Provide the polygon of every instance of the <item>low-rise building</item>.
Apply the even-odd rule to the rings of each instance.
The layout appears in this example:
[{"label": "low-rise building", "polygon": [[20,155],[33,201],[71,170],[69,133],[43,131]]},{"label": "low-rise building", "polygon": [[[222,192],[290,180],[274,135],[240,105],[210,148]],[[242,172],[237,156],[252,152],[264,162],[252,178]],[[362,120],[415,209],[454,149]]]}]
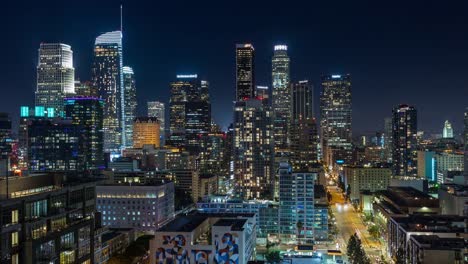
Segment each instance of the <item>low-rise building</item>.
[{"label": "low-rise building", "polygon": [[254,214],[219,214],[215,215],[199,214],[190,214],[192,215],[179,216],[155,232],[155,239],[150,242],[150,253],[151,263],[234,263],[245,264],[254,258],[254,254],[256,235],[256,223]]},{"label": "low-rise building", "polygon": [[163,222],[174,216],[174,185],[172,182],[162,183],[154,183],[142,184],[125,182],[127,183],[101,185],[96,187],[97,197],[97,211],[101,212],[102,216],[102,224],[111,228],[133,228],[138,232],[153,233],[159,226]]},{"label": "low-rise building", "polygon": [[350,200],[359,200],[361,191],[367,191],[374,192],[382,190],[386,190],[389,185],[392,174],[391,168],[387,166],[345,166],[343,172],[345,186],[350,187]]},{"label": "low-rise building", "polygon": [[428,264],[433,264],[448,263],[461,264],[466,263],[463,256],[468,253],[468,243],[462,238],[442,238],[436,235],[412,235],[408,244],[408,264],[417,264],[421,263]]}]

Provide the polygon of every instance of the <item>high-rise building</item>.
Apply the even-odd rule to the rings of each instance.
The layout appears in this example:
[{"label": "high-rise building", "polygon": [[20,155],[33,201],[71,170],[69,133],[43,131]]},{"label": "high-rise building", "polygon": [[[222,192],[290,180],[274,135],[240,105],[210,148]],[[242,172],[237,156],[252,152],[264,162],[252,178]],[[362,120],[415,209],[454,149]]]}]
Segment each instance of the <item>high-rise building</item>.
[{"label": "high-rise building", "polygon": [[36,106],[42,106],[46,108],[54,108],[56,113],[59,115],[63,115],[64,96],[75,94],[74,81],[73,54],[71,46],[61,43],[40,43],[37,70],[37,85],[35,103]]},{"label": "high-rise building", "polygon": [[12,140],[12,124],[11,119],[8,113],[6,113],[0,112],[0,159],[4,159],[9,157],[12,151],[12,144],[11,146]]},{"label": "high-rise building", "polygon": [[165,122],[165,104],[161,102],[157,101],[148,101],[147,104],[147,116],[150,117],[155,117],[159,120],[160,124],[160,131],[161,143],[163,146],[163,144],[165,137],[165,131],[166,127]]},{"label": "high-rise building", "polygon": [[92,85],[98,89],[100,97],[104,100],[103,122],[104,140],[104,148],[105,152],[119,153],[122,146],[125,145],[125,135],[122,130],[124,121],[124,99],[123,70],[122,41],[122,33],[119,31],[112,31],[101,35],[96,38],[94,49],[93,76]]},{"label": "high-rise building", "polygon": [[65,99],[65,109],[66,117],[72,120],[72,124],[78,126],[81,131],[80,142],[80,149],[78,154],[80,157],[78,170],[93,170],[105,167],[104,166],[103,139],[103,110],[104,104],[103,100],[96,97],[80,97],[75,97]]},{"label": "high-rise building", "polygon": [[283,242],[290,241],[309,244],[314,242],[314,227],[315,223],[314,206],[314,187],[315,181],[318,177],[317,172],[301,172],[293,173],[291,167],[286,163],[281,163],[279,170],[279,220],[280,236]]},{"label": "high-rise building", "polygon": [[393,138],[392,137],[392,118],[390,117],[388,117],[384,119],[384,145],[383,143],[384,151],[384,156],[388,163],[392,161]]},{"label": "high-rise building", "polygon": [[250,100],[239,101],[235,103],[234,110],[234,141],[233,146],[234,174],[238,192],[246,198],[250,199],[257,198],[268,198],[273,196],[273,171],[272,167],[273,163],[273,152],[272,115],[271,110],[258,99],[248,99]]},{"label": "high-rise building", "polygon": [[48,119],[35,119],[30,122],[28,126],[28,152],[29,170],[34,171],[76,171],[80,169],[80,142],[81,132],[79,126],[72,124],[72,120]]},{"label": "high-rise building", "polygon": [[124,96],[124,111],[125,115],[124,122],[125,146],[129,147],[133,146],[133,122],[137,114],[137,102],[135,80],[134,73],[132,68],[124,65],[123,70],[123,74]]},{"label": "high-rise building", "polygon": [[464,142],[464,174],[466,178],[468,175],[468,106],[465,110],[464,117],[464,130],[463,134]]},{"label": "high-rise building", "polygon": [[348,73],[347,75],[326,75],[322,76],[322,89],[320,101],[321,121],[321,129],[323,157],[327,164],[332,165],[336,163],[350,163],[352,159],[352,112],[351,89],[351,77]]},{"label": "high-rise building", "polygon": [[134,119],[133,126],[133,148],[143,148],[144,145],[152,145],[155,147],[160,147],[160,124],[157,118],[153,117],[138,117]]},{"label": "high-rise building", "polygon": [[99,93],[96,87],[93,86],[91,82],[88,81],[84,82],[80,82],[79,80],[75,80],[75,93],[77,96],[94,97],[99,97]]},{"label": "high-rise building", "polygon": [[313,89],[312,85],[309,81],[306,80],[291,84],[290,130],[290,161],[294,171],[308,171],[312,168],[312,164],[318,161],[317,144],[318,146],[318,137],[316,121],[313,114]]},{"label": "high-rise building", "polygon": [[290,79],[290,71],[289,69],[290,59],[287,53],[287,45],[276,45],[274,48],[274,54],[272,58],[272,85],[273,89],[272,94],[273,119],[275,146],[275,151],[280,150],[288,149],[288,134],[289,136],[288,128],[290,124],[290,106],[291,102]]},{"label": "high-rise building", "polygon": [[447,120],[446,120],[444,124],[443,133],[443,138],[452,138],[454,137],[453,132],[452,124]]},{"label": "high-rise building", "polygon": [[392,133],[393,143],[392,157],[393,163],[393,174],[400,176],[417,176],[417,141],[416,137],[417,131],[417,111],[413,106],[405,105],[399,105],[393,109],[393,120],[392,125],[393,129]]},{"label": "high-rise building", "polygon": [[200,145],[199,138],[208,133],[211,129],[211,105],[208,90],[209,82],[200,80],[196,74],[188,75],[177,75],[177,81],[171,83],[170,114],[170,132],[171,136],[170,141],[174,141],[174,138],[178,138],[179,143],[192,151],[198,152]]},{"label": "high-rise building", "polygon": [[240,101],[255,97],[255,90],[254,57],[254,48],[252,44],[237,44],[236,47],[236,101]]}]

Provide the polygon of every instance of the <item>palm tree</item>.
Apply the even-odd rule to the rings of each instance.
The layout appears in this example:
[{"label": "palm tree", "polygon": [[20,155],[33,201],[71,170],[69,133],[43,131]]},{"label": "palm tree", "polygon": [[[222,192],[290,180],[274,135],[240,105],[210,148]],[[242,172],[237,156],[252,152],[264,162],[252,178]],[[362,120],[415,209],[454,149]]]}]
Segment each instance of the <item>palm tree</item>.
[{"label": "palm tree", "polygon": [[298,244],[300,244],[300,235],[303,228],[303,223],[300,221],[299,220],[296,224],[297,230],[297,234],[298,232],[297,236],[298,240]]}]

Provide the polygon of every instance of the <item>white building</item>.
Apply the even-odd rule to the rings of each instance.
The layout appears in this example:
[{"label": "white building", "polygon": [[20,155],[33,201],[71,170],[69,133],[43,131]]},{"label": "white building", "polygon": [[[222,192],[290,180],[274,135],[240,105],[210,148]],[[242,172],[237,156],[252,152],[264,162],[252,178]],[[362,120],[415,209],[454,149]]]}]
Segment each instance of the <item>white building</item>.
[{"label": "white building", "polygon": [[148,117],[156,117],[160,122],[160,135],[161,139],[165,139],[165,104],[161,102],[157,101],[148,101],[147,104],[147,113]]},{"label": "white building", "polygon": [[443,138],[452,138],[454,137],[453,132],[452,124],[447,120],[446,120],[444,124],[443,133]]},{"label": "white building", "polygon": [[194,214],[194,215],[180,216],[170,222],[155,232],[155,239],[150,242],[150,264],[173,263],[201,264],[204,263],[232,263],[245,264],[254,257],[255,242],[256,236],[256,223],[254,214],[242,214],[240,215],[228,214],[206,215],[200,214]]},{"label": "white building", "polygon": [[391,168],[381,167],[352,166],[345,166],[343,173],[345,186],[348,187],[349,186],[351,191],[350,196],[350,200],[356,200],[360,198],[360,193],[363,191],[368,191],[373,192],[381,190],[386,190],[389,185],[392,174]]},{"label": "white building", "polygon": [[174,216],[174,184],[170,182],[162,184],[145,184],[125,183],[96,186],[97,200],[97,211],[102,213],[102,224],[111,228],[134,228],[136,231],[153,233],[158,228],[160,224]]}]

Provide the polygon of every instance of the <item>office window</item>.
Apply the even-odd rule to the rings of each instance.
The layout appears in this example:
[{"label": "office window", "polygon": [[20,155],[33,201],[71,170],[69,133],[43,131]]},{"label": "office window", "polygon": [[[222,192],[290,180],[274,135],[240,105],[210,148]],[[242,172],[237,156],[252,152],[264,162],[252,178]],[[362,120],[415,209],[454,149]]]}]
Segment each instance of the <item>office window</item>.
[{"label": "office window", "polygon": [[11,235],[11,246],[13,247],[18,245],[19,243],[19,237],[18,232],[12,232]]},{"label": "office window", "polygon": [[19,214],[18,210],[12,210],[11,213],[11,223],[13,224],[18,223],[19,219]]}]

